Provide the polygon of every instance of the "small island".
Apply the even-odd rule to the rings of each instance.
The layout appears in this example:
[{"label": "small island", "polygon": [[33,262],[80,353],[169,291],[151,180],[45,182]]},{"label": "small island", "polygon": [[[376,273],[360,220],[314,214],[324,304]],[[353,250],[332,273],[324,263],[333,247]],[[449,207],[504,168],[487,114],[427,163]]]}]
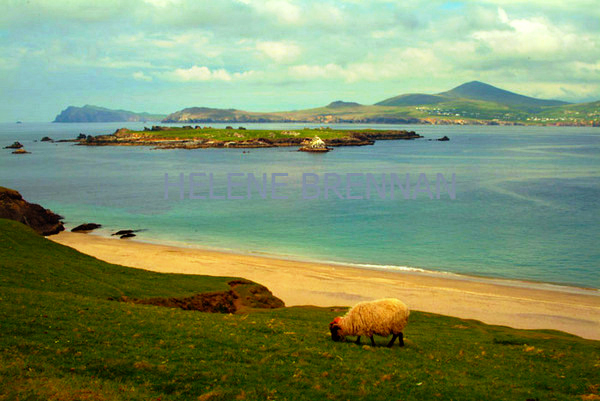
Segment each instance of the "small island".
[{"label": "small island", "polygon": [[87,136],[81,135],[73,141],[79,145],[92,146],[151,146],[157,149],[171,149],[175,148],[186,149],[209,148],[263,148],[278,147],[309,146],[317,135],[323,143],[325,147],[373,145],[376,140],[409,140],[423,137],[413,131],[397,130],[375,130],[371,129],[355,130],[342,130],[326,128],[291,130],[259,130],[229,127],[225,128],[218,128],[193,126],[176,127],[154,126],[141,131],[133,131],[126,128],[122,128],[109,135]]}]

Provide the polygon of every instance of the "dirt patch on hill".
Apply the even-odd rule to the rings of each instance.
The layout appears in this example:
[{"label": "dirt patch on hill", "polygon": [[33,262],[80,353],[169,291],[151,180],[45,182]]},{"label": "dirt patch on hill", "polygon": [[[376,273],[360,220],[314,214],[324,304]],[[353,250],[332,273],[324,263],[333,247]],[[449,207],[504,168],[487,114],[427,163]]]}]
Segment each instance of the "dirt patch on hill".
[{"label": "dirt patch on hill", "polygon": [[239,279],[228,282],[230,290],[224,291],[201,293],[186,297],[175,297],[165,298],[161,297],[144,299],[137,299],[124,296],[117,299],[118,301],[183,309],[214,313],[241,313],[248,312],[254,309],[271,309],[283,307],[285,306],[283,301],[273,295],[269,289],[261,285],[247,280]]}]

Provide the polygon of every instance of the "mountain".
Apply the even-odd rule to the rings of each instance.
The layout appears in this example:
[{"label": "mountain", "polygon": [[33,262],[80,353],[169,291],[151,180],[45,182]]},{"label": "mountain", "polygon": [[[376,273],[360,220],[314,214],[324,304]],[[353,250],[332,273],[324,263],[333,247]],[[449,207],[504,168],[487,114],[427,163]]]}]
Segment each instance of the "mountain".
[{"label": "mountain", "polygon": [[435,104],[460,100],[464,100],[490,102],[505,106],[525,108],[529,110],[542,107],[566,105],[570,103],[564,101],[539,99],[525,96],[501,89],[488,84],[477,81],[473,81],[461,85],[451,90],[434,95],[414,93],[401,95],[386,99],[375,104],[381,106],[414,106]]},{"label": "mountain", "polygon": [[473,81],[461,85],[448,91],[438,94],[444,97],[486,101],[498,103],[503,105],[521,107],[534,107],[557,106],[566,105],[570,103],[558,100],[551,100],[539,99],[525,96],[501,89],[488,84],[477,81]]},{"label": "mountain", "polygon": [[393,97],[382,101],[375,104],[381,106],[410,106],[419,105],[434,104],[443,102],[447,100],[445,97],[439,95],[417,94],[405,94]]},{"label": "mountain", "polygon": [[83,122],[124,122],[147,121],[159,121],[165,117],[165,115],[158,115],[146,113],[139,113],[123,110],[113,110],[101,107],[90,105],[86,105],[82,107],[69,106],[59,114],[58,114],[53,122],[58,123]]},{"label": "mountain", "polygon": [[[472,81],[447,91],[436,94],[409,93],[389,98],[372,105],[364,105],[354,102],[337,100],[323,107],[300,110],[277,112],[254,112],[235,109],[222,109],[206,107],[189,107],[168,115],[162,121],[168,123],[206,123],[289,122],[323,124],[335,123],[440,124],[527,124],[600,126],[600,102],[571,104],[560,100],[549,100],[530,97],[504,90],[482,82]],[[153,121],[164,117],[145,113],[135,113],[122,110],[111,110],[94,106],[85,106],[81,108],[69,107],[56,117],[55,122]]]},{"label": "mountain", "polygon": [[347,102],[339,100],[337,101],[331,102],[330,104],[325,107],[330,108],[345,108],[352,107],[361,106],[361,104],[354,102]]},{"label": "mountain", "polygon": [[163,119],[162,122],[173,123],[185,122],[186,123],[199,123],[222,122],[260,122],[283,121],[282,117],[277,116],[275,113],[268,113],[250,112],[234,109],[221,109],[205,107],[190,107],[170,114]]}]

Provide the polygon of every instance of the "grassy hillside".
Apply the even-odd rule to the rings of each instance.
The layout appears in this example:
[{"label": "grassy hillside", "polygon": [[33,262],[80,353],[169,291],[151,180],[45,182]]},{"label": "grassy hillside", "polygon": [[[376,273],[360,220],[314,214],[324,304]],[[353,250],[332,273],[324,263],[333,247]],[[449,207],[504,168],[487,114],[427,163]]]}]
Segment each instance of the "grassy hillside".
[{"label": "grassy hillside", "polygon": [[343,311],[335,308],[285,308],[242,315],[214,314],[112,301],[107,298],[117,295],[144,297],[180,295],[225,288],[228,278],[159,274],[104,263],[38,236],[24,225],[0,219],[0,400],[266,400],[388,400],[393,399],[412,400],[437,399],[474,400],[578,399],[582,396],[597,397],[600,386],[600,343],[553,331],[525,331],[425,313],[413,312],[405,334],[406,347],[383,348],[331,342],[327,328],[328,322]]},{"label": "grassy hillside", "polygon": [[567,102],[556,100],[550,100],[534,98],[507,91],[478,81],[471,81],[445,92],[439,94],[446,97],[486,101],[514,107],[520,107],[526,110],[535,111],[542,107],[549,106],[558,106],[568,104]]},{"label": "grassy hillside", "polygon": [[405,106],[424,105],[440,103],[449,100],[442,96],[438,95],[416,94],[404,94],[402,95],[396,96],[377,103],[375,105],[386,106]]},{"label": "grassy hillside", "polygon": [[[437,94],[422,94],[418,93],[404,94],[386,99],[373,105],[362,105],[353,102],[335,101],[324,107],[301,110],[265,113],[250,112],[232,109],[190,108],[169,115],[163,122],[192,123],[229,122],[233,123],[254,122],[295,122],[328,123],[348,122],[361,123],[427,123],[462,124],[466,123],[493,124],[500,122],[530,124],[551,124],[580,125],[600,125],[600,108],[598,102],[572,105],[560,100],[550,100],[533,98],[508,91],[477,81],[472,81],[445,92]],[[586,109],[584,118],[573,109]]]},{"label": "grassy hillside", "polygon": [[589,121],[591,120],[600,121],[600,101],[586,103],[574,104],[551,108],[546,109],[535,116],[529,118],[534,121],[554,121],[558,122],[565,121]]}]

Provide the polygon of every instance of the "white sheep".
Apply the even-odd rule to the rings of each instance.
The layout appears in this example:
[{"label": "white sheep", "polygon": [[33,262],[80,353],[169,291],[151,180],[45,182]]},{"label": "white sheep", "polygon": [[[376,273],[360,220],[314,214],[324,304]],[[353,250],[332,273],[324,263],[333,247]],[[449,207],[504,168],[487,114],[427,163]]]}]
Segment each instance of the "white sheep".
[{"label": "white sheep", "polygon": [[392,333],[393,337],[387,346],[391,347],[396,339],[399,338],[399,346],[404,346],[403,336],[402,332],[407,323],[410,312],[408,307],[398,299],[392,298],[358,303],[342,317],[336,317],[329,325],[333,341],[340,341],[346,336],[357,336],[356,343],[360,345],[360,337],[364,335],[370,337],[372,346],[376,346],[372,335],[388,336]]}]

